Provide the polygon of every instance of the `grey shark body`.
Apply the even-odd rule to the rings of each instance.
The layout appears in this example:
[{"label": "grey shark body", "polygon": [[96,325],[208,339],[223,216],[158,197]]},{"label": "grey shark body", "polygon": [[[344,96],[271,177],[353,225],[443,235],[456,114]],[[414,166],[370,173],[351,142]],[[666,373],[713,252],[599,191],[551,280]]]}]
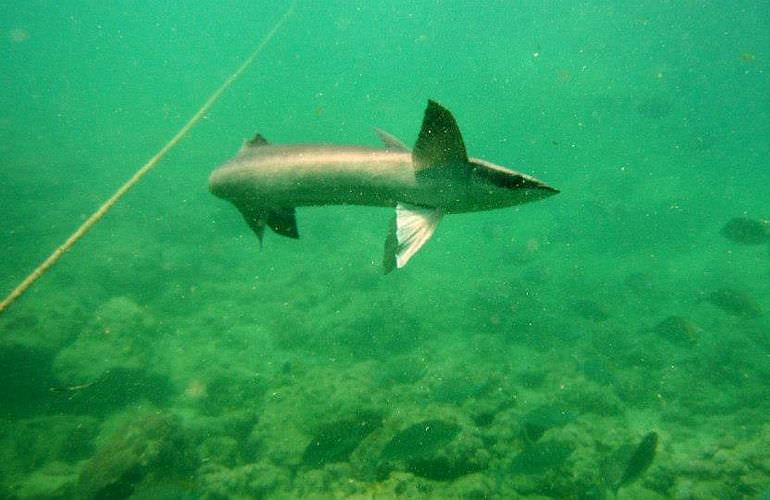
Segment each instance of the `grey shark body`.
[{"label": "grey shark body", "polygon": [[238,154],[211,174],[209,186],[212,193],[233,203],[262,242],[265,226],[282,235],[298,238],[294,207],[345,204],[396,207],[396,215],[386,240],[384,264],[386,272],[404,265],[431,236],[443,215],[497,209],[538,200],[556,194],[557,190],[530,176],[478,159],[468,157],[459,129],[450,112],[435,102],[429,101],[418,140],[412,152],[390,134],[377,130],[386,148],[324,145],[271,145],[260,135],[246,142]]}]

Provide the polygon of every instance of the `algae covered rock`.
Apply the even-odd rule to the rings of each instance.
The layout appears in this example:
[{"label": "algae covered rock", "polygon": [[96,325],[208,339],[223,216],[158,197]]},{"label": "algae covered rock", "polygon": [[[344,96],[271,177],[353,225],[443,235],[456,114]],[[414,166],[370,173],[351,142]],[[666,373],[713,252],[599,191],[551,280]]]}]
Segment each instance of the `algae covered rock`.
[{"label": "algae covered rock", "polygon": [[606,305],[590,299],[582,299],[574,302],[572,306],[577,315],[584,319],[591,320],[597,322],[602,322],[610,319],[611,315]]},{"label": "algae covered rock", "polygon": [[111,298],[96,310],[87,326],[82,330],[74,342],[59,352],[54,363],[54,372],[58,379],[67,384],[81,384],[95,380],[108,370],[118,368],[133,370],[142,370],[148,367],[153,358],[158,322],[150,312],[129,298],[119,296]]},{"label": "algae covered rock", "polygon": [[50,498],[59,499],[72,498],[75,492],[78,477],[76,466],[62,462],[54,461],[46,463],[43,467],[35,470],[20,481],[13,484],[12,493],[0,490],[0,498],[13,498],[36,499]]},{"label": "algae covered rock", "polygon": [[4,463],[0,468],[0,473],[9,472],[2,469],[9,462],[24,471],[35,469],[41,464],[59,461],[67,463],[74,463],[88,457],[92,450],[90,444],[98,432],[98,422],[95,418],[84,416],[60,416],[56,415],[23,419],[11,423],[3,424],[8,434],[0,433],[1,442],[4,452],[2,459]]},{"label": "algae covered rock", "polygon": [[0,385],[3,389],[2,404],[2,416],[18,416],[34,414],[40,412],[41,402],[50,399],[49,387],[53,384],[55,380],[50,370],[53,353],[44,350],[0,343]]},{"label": "algae covered rock", "polygon": [[723,287],[705,295],[705,300],[730,315],[745,318],[755,318],[761,315],[763,312],[760,306],[752,296],[746,292],[733,288],[727,287]]},{"label": "algae covered rock", "polygon": [[424,478],[441,481],[448,481],[486,468],[489,456],[483,450],[481,440],[469,432],[464,432],[461,426],[452,422],[438,419],[430,419],[413,424],[396,434],[385,446],[380,456],[381,461],[380,474],[386,474],[393,470],[406,471]]},{"label": "algae covered rock", "polygon": [[671,315],[660,322],[652,329],[655,333],[672,342],[682,344],[693,345],[697,343],[699,335],[702,331],[700,327],[692,321],[681,316]]},{"label": "algae covered rock", "polygon": [[[288,488],[290,482],[290,474],[286,469],[269,463],[260,462],[247,464],[232,468],[223,467],[214,465],[202,468],[200,472],[201,489],[207,493],[202,498],[229,499],[264,498],[278,490]],[[284,498],[292,498],[292,495],[285,495]]]},{"label": "algae covered rock", "polygon": [[380,415],[375,413],[362,413],[351,419],[341,420],[322,425],[315,436],[305,448],[302,459],[303,466],[315,467],[322,466],[328,463],[347,461],[352,453],[359,445],[363,439],[382,425],[382,419]]},{"label": "algae covered rock", "polygon": [[162,412],[144,412],[133,416],[129,420],[112,431],[109,436],[101,442],[97,452],[85,465],[81,471],[78,483],[78,497],[85,499],[125,498],[130,496],[143,481],[151,482],[158,476],[165,480],[178,471],[179,460],[185,450],[180,435],[177,421],[173,416]]},{"label": "algae covered rock", "polygon": [[394,436],[383,449],[382,458],[386,460],[406,460],[431,455],[438,449],[449,443],[460,431],[460,425],[436,419],[418,422],[404,429]]},{"label": "algae covered rock", "polygon": [[105,414],[130,402],[145,399],[159,405],[165,404],[172,391],[167,374],[158,373],[166,368],[156,363],[158,354],[158,321],[148,310],[127,297],[113,297],[95,311],[74,342],[59,352],[53,360],[53,381],[45,388],[51,388],[58,397],[57,406],[68,413]]},{"label": "algae covered rock", "polygon": [[567,407],[551,404],[546,404],[535,408],[529,411],[524,417],[522,426],[523,428],[523,436],[526,442],[532,443],[540,439],[545,432],[549,429],[566,425],[575,421],[579,417],[577,413],[566,408]]},{"label": "algae covered rock", "polygon": [[770,241],[770,219],[753,219],[745,217],[736,217],[729,220],[720,230],[720,234],[728,240],[745,245],[758,245]]},{"label": "algae covered rock", "polygon": [[563,441],[544,441],[535,444],[524,449],[522,452],[515,456],[511,464],[511,471],[515,474],[541,474],[546,471],[552,469],[556,469],[564,466],[567,460],[574,451],[574,446],[567,442]]},{"label": "algae covered rock", "polygon": [[[0,494],[0,498],[73,498],[78,481],[79,463],[92,453],[91,442],[98,430],[98,422],[94,418],[56,415],[0,422]],[[5,493],[1,488],[6,486],[15,494]]]}]

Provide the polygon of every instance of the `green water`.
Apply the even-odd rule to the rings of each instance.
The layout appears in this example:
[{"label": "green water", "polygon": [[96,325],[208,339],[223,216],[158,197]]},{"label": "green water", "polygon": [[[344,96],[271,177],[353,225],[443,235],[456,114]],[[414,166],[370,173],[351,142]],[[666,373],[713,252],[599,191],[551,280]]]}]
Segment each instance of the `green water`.
[{"label": "green water", "polygon": [[[770,246],[731,242],[719,232],[731,217],[770,218],[770,2],[534,1],[300,2],[295,12],[252,67],[183,141],[32,289],[0,317],[0,498],[609,498],[639,440],[651,431],[659,436],[652,466],[618,492],[618,498],[761,498],[770,486]],[[1,290],[10,291],[126,179],[165,144],[275,24],[289,4],[200,0],[193,2],[3,2],[0,23]],[[403,269],[384,277],[379,264],[391,209],[354,207],[299,208],[299,241],[267,233],[262,251],[234,207],[208,193],[207,176],[258,131],[273,143],[320,142],[376,146],[375,125],[413,144],[429,97],[453,111],[470,154],[535,176],[562,191],[548,200],[498,211],[445,217],[433,238]],[[726,291],[739,298],[738,311],[718,300]]]}]

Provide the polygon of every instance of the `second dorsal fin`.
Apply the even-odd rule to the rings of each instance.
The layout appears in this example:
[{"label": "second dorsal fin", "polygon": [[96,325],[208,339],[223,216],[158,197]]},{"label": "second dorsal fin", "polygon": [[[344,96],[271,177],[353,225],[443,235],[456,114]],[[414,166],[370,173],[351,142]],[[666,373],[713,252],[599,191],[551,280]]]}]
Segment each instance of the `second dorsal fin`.
[{"label": "second dorsal fin", "polygon": [[398,151],[408,152],[409,150],[407,146],[401,141],[397,138],[391,134],[383,130],[378,128],[374,128],[375,132],[386,147],[386,148],[391,150]]}]

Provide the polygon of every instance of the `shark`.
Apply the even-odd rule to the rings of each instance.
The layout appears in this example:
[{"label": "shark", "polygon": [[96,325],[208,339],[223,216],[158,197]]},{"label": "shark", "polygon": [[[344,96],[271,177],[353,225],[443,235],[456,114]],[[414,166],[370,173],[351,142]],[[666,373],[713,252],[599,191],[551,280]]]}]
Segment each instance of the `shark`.
[{"label": "shark", "polygon": [[428,100],[418,138],[412,150],[394,136],[380,129],[374,129],[385,147],[320,144],[271,144],[260,134],[245,142],[237,154],[211,173],[208,186],[212,194],[230,202],[237,208],[262,245],[265,227],[284,237],[299,238],[296,216],[296,207],[335,205],[357,205],[395,208],[385,242],[383,269],[386,274],[405,265],[431,237],[444,215],[499,209],[536,201],[555,195],[560,191],[533,177],[484,160],[468,156],[461,132],[452,113],[434,100]]}]

